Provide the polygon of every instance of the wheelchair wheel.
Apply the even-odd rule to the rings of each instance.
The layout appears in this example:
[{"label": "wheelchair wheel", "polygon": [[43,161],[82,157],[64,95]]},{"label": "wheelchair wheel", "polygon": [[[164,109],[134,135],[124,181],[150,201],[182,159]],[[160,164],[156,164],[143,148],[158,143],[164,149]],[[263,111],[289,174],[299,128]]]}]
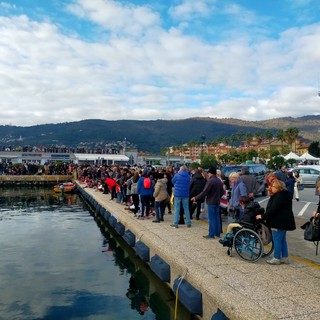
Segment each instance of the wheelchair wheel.
[{"label": "wheelchair wheel", "polygon": [[264,249],[262,257],[264,258],[269,256],[274,250],[274,245],[273,238],[272,240],[269,244],[264,246]]},{"label": "wheelchair wheel", "polygon": [[234,237],[234,247],[236,252],[240,258],[249,262],[255,262],[260,259],[264,251],[264,247],[260,238],[258,234],[254,231],[250,229],[243,228],[236,233]]}]

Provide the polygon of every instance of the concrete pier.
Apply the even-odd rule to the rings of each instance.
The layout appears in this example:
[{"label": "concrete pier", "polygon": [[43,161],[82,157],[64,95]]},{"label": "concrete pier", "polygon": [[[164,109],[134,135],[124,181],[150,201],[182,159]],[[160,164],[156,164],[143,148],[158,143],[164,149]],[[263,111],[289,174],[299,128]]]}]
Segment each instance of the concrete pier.
[{"label": "concrete pier", "polygon": [[110,195],[106,195],[89,188],[82,189],[82,185],[78,185],[80,191],[91,197],[91,201],[96,201],[96,205],[101,205],[129,230],[136,235],[136,240],[143,241],[150,249],[150,257],[157,255],[170,265],[170,281],[168,285],[172,288],[175,279],[182,275],[191,285],[202,293],[202,314],[199,319],[212,320],[219,309],[230,319],[242,320],[247,319],[257,320],[270,319],[294,319],[298,320],[307,319],[320,319],[320,268],[315,264],[307,264],[293,259],[290,265],[283,265],[275,266],[266,264],[265,259],[261,258],[257,263],[249,263],[242,260],[234,253],[232,257],[228,256],[225,248],[218,243],[218,239],[204,239],[203,235],[207,234],[208,224],[201,221],[193,221],[191,229],[182,224],[178,229],[170,227],[173,219],[172,215],[165,214],[165,221],[160,223],[152,223],[152,219],[142,220],[136,219],[133,214],[115,201],[110,201]]}]

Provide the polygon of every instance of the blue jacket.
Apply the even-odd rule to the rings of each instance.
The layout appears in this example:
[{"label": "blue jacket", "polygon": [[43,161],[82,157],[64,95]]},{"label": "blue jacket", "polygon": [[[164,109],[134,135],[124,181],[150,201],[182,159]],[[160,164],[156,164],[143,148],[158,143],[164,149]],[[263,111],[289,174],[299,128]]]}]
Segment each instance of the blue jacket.
[{"label": "blue jacket", "polygon": [[246,187],[244,183],[241,179],[242,178],[238,178],[238,180],[236,180],[234,185],[232,188],[231,193],[231,197],[229,203],[231,207],[236,208],[239,206],[239,197],[242,196],[248,196],[247,188]]},{"label": "blue jacket", "polygon": [[153,182],[151,178],[151,182],[151,188],[148,189],[144,188],[144,179],[150,179],[149,177],[140,177],[138,181],[137,190],[138,188],[138,194],[143,196],[150,195],[150,196],[153,195]]},{"label": "blue jacket", "polygon": [[191,177],[187,171],[181,171],[174,175],[173,180],[172,178],[172,183],[174,186],[174,196],[176,197],[189,198],[189,194]]}]

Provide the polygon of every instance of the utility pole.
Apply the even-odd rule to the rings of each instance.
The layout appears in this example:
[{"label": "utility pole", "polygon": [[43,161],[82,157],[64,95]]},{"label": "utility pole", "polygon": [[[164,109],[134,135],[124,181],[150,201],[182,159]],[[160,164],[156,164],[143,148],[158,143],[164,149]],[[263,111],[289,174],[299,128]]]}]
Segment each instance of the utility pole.
[{"label": "utility pole", "polygon": [[123,146],[123,153],[125,156],[126,148],[126,137],[124,137]]}]

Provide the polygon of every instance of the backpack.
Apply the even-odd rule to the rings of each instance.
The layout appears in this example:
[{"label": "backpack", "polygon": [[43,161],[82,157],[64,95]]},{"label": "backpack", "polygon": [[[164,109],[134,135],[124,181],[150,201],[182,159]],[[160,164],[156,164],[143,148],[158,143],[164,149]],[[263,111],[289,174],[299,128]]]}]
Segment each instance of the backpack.
[{"label": "backpack", "polygon": [[145,189],[150,189],[151,187],[151,179],[149,178],[144,178],[143,185]]}]

